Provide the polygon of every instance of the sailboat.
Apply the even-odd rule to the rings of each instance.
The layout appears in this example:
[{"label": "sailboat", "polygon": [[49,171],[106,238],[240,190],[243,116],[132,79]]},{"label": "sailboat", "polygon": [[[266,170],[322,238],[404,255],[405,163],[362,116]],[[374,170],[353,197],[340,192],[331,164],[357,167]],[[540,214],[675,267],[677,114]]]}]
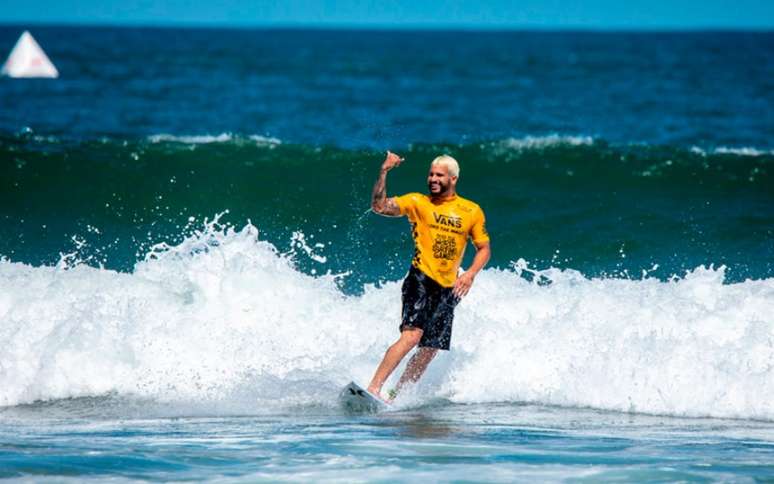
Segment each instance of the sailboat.
[{"label": "sailboat", "polygon": [[15,78],[58,78],[59,72],[33,37],[28,31],[24,31],[21,35],[5,63],[0,71],[0,75]]}]

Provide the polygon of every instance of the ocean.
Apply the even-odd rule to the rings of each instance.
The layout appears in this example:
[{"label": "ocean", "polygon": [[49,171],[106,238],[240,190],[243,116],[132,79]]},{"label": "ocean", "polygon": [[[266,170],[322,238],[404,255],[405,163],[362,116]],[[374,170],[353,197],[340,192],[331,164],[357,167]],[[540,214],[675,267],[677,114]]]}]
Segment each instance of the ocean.
[{"label": "ocean", "polygon": [[[38,26],[30,30],[61,73],[58,80],[0,78],[0,478],[67,481],[95,480],[556,482],[561,481],[767,481],[774,476],[774,32],[546,32],[159,28]],[[426,191],[426,171],[432,158],[445,152],[460,160],[459,194],[482,205],[492,241],[492,259],[457,309],[451,351],[437,357],[421,382],[379,415],[352,415],[339,408],[336,393],[351,380],[366,384],[387,347],[399,335],[400,286],[414,252],[406,219],[378,217],[369,211],[372,184],[388,148],[407,159],[387,177],[388,195]],[[26,26],[0,25],[0,54],[8,52]]]}]

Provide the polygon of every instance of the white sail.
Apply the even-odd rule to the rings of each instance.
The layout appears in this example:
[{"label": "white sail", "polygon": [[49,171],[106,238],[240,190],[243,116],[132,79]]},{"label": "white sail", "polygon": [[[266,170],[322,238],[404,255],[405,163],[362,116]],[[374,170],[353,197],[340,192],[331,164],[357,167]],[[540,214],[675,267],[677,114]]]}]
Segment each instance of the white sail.
[{"label": "white sail", "polygon": [[18,40],[2,68],[0,74],[15,78],[57,78],[59,74],[56,68],[39,45],[28,31],[24,31]]}]

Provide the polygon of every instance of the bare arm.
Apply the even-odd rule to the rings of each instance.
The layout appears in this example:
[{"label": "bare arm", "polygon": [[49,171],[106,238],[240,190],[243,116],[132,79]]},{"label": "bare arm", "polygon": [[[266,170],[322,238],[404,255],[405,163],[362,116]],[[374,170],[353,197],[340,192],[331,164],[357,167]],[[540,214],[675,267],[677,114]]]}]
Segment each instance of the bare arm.
[{"label": "bare arm", "polygon": [[374,212],[386,216],[400,216],[400,210],[394,198],[386,198],[386,178],[388,171],[397,166],[404,160],[402,158],[388,150],[386,158],[382,165],[379,176],[373,188],[371,207]]},{"label": "bare arm", "polygon": [[487,263],[491,256],[490,242],[487,241],[479,244],[475,244],[476,250],[477,250],[473,260],[468,270],[458,277],[453,287],[453,294],[459,298],[464,297],[469,291],[476,276]]}]

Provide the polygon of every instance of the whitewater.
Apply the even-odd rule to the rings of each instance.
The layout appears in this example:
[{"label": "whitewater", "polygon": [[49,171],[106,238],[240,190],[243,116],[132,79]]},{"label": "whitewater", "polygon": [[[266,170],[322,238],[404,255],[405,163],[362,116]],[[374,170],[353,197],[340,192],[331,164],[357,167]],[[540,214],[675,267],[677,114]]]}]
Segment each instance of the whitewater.
[{"label": "whitewater", "polygon": [[[299,408],[337,408],[336,391],[350,380],[367,382],[387,346],[397,337],[400,312],[400,280],[366,285],[361,294],[347,295],[339,287],[346,274],[307,274],[295,267],[297,258],[313,256],[334,248],[309,247],[302,235],[295,234],[294,244],[303,250],[283,252],[260,238],[259,229],[249,223],[241,228],[220,223],[216,216],[175,245],[157,244],[127,273],[81,264],[73,253],[54,266],[32,266],[2,258],[0,272],[0,405],[6,407],[84,397],[105,397],[152,402],[190,414],[257,414]],[[650,276],[589,278],[572,269],[533,269],[519,258],[507,268],[487,268],[477,278],[474,288],[457,310],[451,351],[438,357],[421,383],[396,409],[407,409],[442,400],[447,405],[493,403],[532,404],[670,416],[774,420],[774,278],[724,284],[724,267],[700,267],[664,281]]]}]

